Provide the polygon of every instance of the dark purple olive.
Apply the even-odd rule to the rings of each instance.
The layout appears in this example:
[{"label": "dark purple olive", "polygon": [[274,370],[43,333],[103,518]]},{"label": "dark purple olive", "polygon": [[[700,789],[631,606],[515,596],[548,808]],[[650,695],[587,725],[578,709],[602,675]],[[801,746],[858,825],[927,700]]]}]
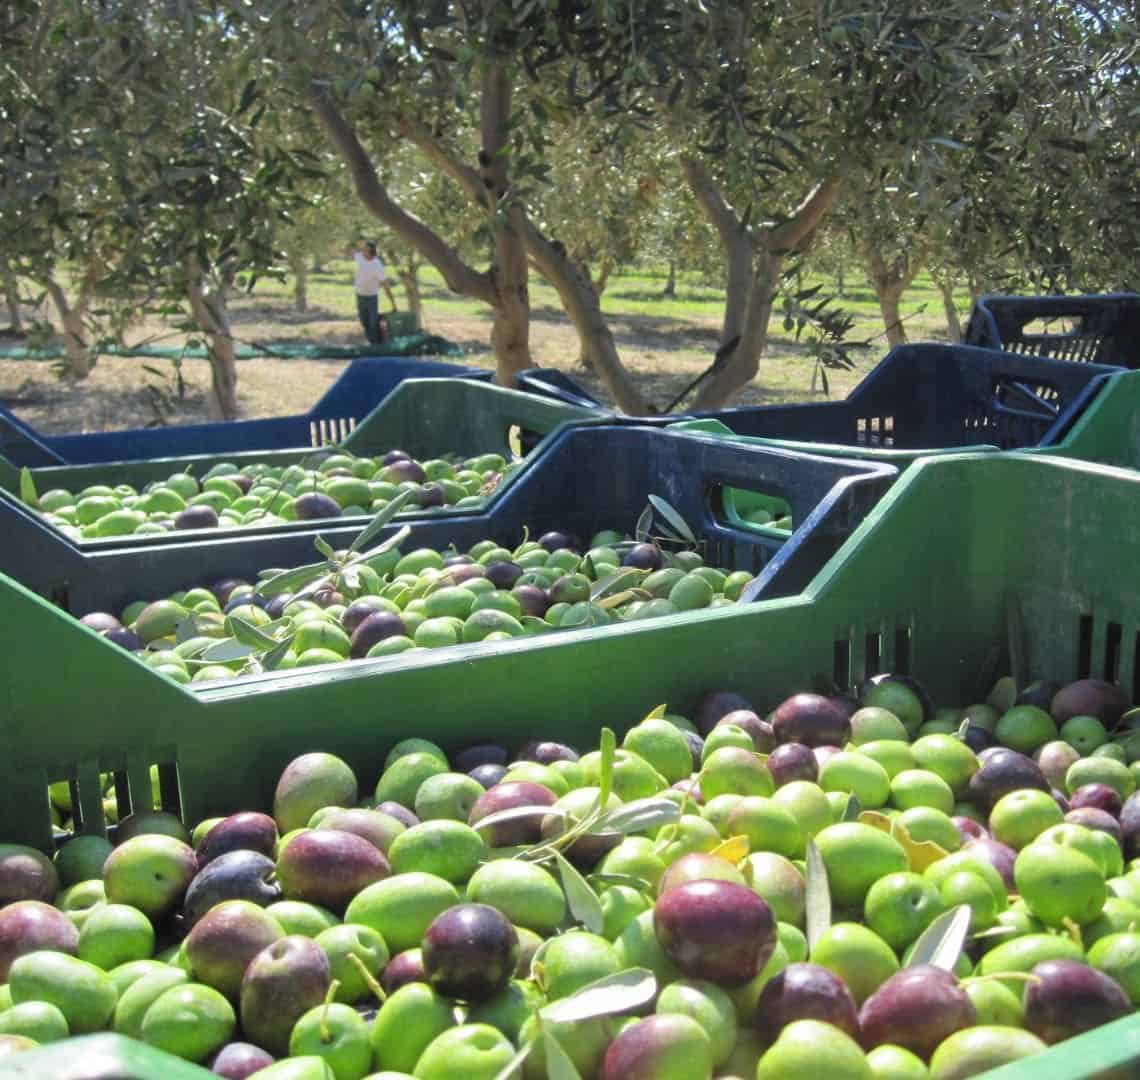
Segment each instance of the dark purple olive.
[{"label": "dark purple olive", "polygon": [[1020,691],[1016,698],[1016,705],[1031,705],[1049,711],[1053,698],[1062,687],[1061,683],[1050,680],[1044,680],[1031,683]]},{"label": "dark purple olive", "polygon": [[448,568],[447,576],[457,585],[474,579],[487,577],[485,568],[478,564],[460,564]]},{"label": "dark purple olive", "polygon": [[996,739],[994,735],[983,727],[971,724],[967,726],[966,730],[963,736],[963,742],[976,754],[996,744]]},{"label": "dark purple olive", "polygon": [[327,608],[336,605],[344,604],[346,598],[336,588],[324,587],[316,590],[311,596],[312,601],[322,608]]},{"label": "dark purple olive", "polygon": [[1074,716],[1095,716],[1109,731],[1114,728],[1130,704],[1127,696],[1117,685],[1098,679],[1082,679],[1062,687],[1054,696],[1048,710],[1060,726]]},{"label": "dark purple olive", "polygon": [[769,905],[748,887],[733,882],[718,880],[696,880],[667,889],[659,896],[654,907],[653,926],[658,943],[683,973],[693,978],[704,979],[726,987],[740,986],[752,979],[764,968],[776,945],[776,920]]},{"label": "dark purple olive", "polygon": [[450,568],[462,565],[476,565],[474,560],[470,555],[456,554],[445,558],[443,564],[445,568]]},{"label": "dark purple olive", "polygon": [[183,903],[184,924],[190,928],[215,905],[227,900],[244,900],[265,907],[281,898],[281,889],[273,879],[276,869],[274,860],[259,852],[247,850],[232,850],[216,857],[197,873],[189,884]]},{"label": "dark purple olive", "polygon": [[297,520],[313,520],[335,518],[341,516],[341,507],[332,497],[320,492],[307,492],[295,499],[294,508]]},{"label": "dark purple olive", "polygon": [[705,693],[698,702],[694,711],[693,720],[702,736],[707,736],[723,716],[733,711],[741,709],[753,710],[751,701],[739,694],[726,690],[713,690]]},{"label": "dark purple olive", "polygon": [[275,595],[267,600],[264,607],[265,612],[273,619],[278,619],[283,616],[285,607],[292,601],[292,594],[288,593],[281,593]]},{"label": "dark purple olive", "polygon": [[967,841],[963,847],[985,858],[1000,874],[1009,892],[1013,892],[1015,888],[1014,879],[1014,864],[1017,854],[1015,850],[991,838],[985,837]]},{"label": "dark purple olive", "polygon": [[828,969],[812,963],[796,962],[788,965],[767,982],[757,1002],[752,1021],[766,1046],[773,1043],[787,1024],[806,1019],[828,1023],[855,1039],[859,1037],[856,1001],[843,980]]},{"label": "dark purple olive", "polygon": [[359,623],[351,638],[350,657],[361,658],[367,655],[368,651],[378,643],[390,637],[407,635],[407,628],[401,617],[387,611],[376,611]]},{"label": "dark purple olive", "polygon": [[953,816],[951,819],[958,831],[963,843],[972,839],[985,838],[989,836],[988,830],[980,823],[971,818],[963,816]]},{"label": "dark purple olive", "polygon": [[1074,810],[1090,807],[1106,812],[1115,818],[1119,816],[1123,808],[1123,800],[1118,792],[1109,785],[1101,783],[1089,783],[1078,788],[1069,796],[1070,810]]},{"label": "dark purple olive", "polygon": [[901,1046],[925,1060],[929,1059],[941,1042],[952,1034],[977,1023],[975,1007],[953,973],[931,965],[920,965],[907,968],[890,977],[863,1003],[859,1013],[860,1041],[866,1051],[885,1044]]},{"label": "dark purple olive", "polygon": [[402,986],[414,982],[426,982],[427,978],[423,964],[421,948],[415,948],[396,954],[385,967],[380,979],[382,989],[389,995]]},{"label": "dark purple olive", "polygon": [[231,597],[223,609],[226,614],[239,607],[248,605],[256,607],[263,610],[268,602],[267,598],[257,593],[245,593],[236,597]]},{"label": "dark purple olive", "polygon": [[1116,818],[1104,811],[1090,806],[1070,810],[1065,816],[1065,822],[1104,832],[1113,837],[1119,845],[1122,840],[1122,830],[1120,824]]},{"label": "dark purple olive", "polygon": [[213,593],[219,604],[223,605],[227,603],[235,589],[251,584],[243,579],[222,579],[209,586],[209,590]]},{"label": "dark purple olive", "polygon": [[833,699],[810,693],[801,693],[788,698],[778,706],[773,715],[772,726],[777,743],[798,742],[813,748],[824,746],[839,746],[848,741],[851,734],[850,716]]},{"label": "dark purple olive", "polygon": [[575,762],[579,760],[580,754],[573,748],[561,743],[550,741],[532,741],[524,744],[518,752],[517,759],[521,761],[532,761],[544,765],[548,765],[560,760]]},{"label": "dark purple olive", "polygon": [[512,592],[519,604],[523,614],[542,619],[551,605],[551,601],[544,590],[534,585],[518,585],[513,588]]},{"label": "dark purple olive", "polygon": [[85,626],[97,632],[103,632],[123,627],[121,621],[113,615],[105,612],[94,612],[83,616],[79,621]]},{"label": "dark purple olive", "polygon": [[456,772],[469,772],[476,767],[485,764],[506,765],[510,759],[508,750],[500,744],[496,743],[485,742],[470,745],[454,754],[451,760],[451,764]]},{"label": "dark purple olive", "polygon": [[376,810],[389,815],[395,818],[409,828],[420,824],[420,820],[415,813],[396,801],[386,800],[375,806]]},{"label": "dark purple olive", "polygon": [[[474,827],[485,817],[504,810],[525,806],[552,806],[556,800],[554,793],[544,786],[526,781],[510,781],[494,785],[477,798],[468,816],[468,824]],[[489,847],[504,847],[534,843],[539,839],[543,817],[537,815],[498,823],[480,831]]]},{"label": "dark purple olive", "polygon": [[503,561],[490,563],[486,569],[486,577],[494,584],[497,589],[510,590],[514,585],[523,572],[523,568],[514,562]]},{"label": "dark purple olive", "polygon": [[1024,1026],[1049,1046],[1096,1028],[1127,1015],[1132,1011],[1129,997],[1117,982],[1108,975],[1082,962],[1066,959],[1042,961],[1032,969],[1033,980],[1026,985],[1024,993]]},{"label": "dark purple olive", "polygon": [[436,508],[446,505],[446,497],[444,491],[438,484],[428,483],[420,487],[415,494],[415,500],[420,507],[425,509]]},{"label": "dark purple olive", "polygon": [[200,870],[220,856],[236,850],[255,851],[267,856],[273,856],[278,838],[278,831],[273,817],[257,812],[238,812],[223,819],[212,827],[198,844],[195,852]]},{"label": "dark purple olive", "polygon": [[1136,791],[1125,800],[1119,819],[1121,827],[1124,858],[1128,860],[1140,856],[1140,791]]},{"label": "dark purple olive", "polygon": [[178,513],[174,519],[173,528],[180,531],[219,527],[220,520],[218,514],[211,506],[200,504],[198,505],[190,506]]},{"label": "dark purple olive", "polygon": [[385,481],[396,484],[405,483],[423,484],[427,478],[425,471],[416,461],[408,459],[400,459],[386,466],[381,476]]},{"label": "dark purple olive", "polygon": [[209,1063],[210,1072],[227,1080],[243,1080],[274,1063],[275,1058],[260,1048],[249,1043],[233,1042],[222,1047]]},{"label": "dark purple olive", "polygon": [[398,461],[403,461],[412,460],[410,455],[403,450],[393,449],[384,454],[381,459],[381,463],[386,466],[396,463]]},{"label": "dark purple olive", "polygon": [[362,622],[369,616],[379,611],[387,611],[388,609],[380,598],[375,596],[365,596],[355,600],[347,607],[340,620],[342,628],[351,636]]},{"label": "dark purple olive", "polygon": [[794,781],[804,781],[815,783],[818,777],[819,768],[814,751],[803,743],[789,742],[776,747],[769,755],[767,763],[768,770],[772,773],[777,788]]},{"label": "dark purple olive", "polygon": [[509,920],[495,908],[487,904],[457,904],[436,916],[425,932],[421,949],[423,966],[429,983],[439,993],[468,1002],[483,1002],[504,990],[515,972],[519,949],[518,935]]},{"label": "dark purple olive", "polygon": [[1010,792],[1025,788],[1049,791],[1050,786],[1039,766],[1025,755],[1006,748],[994,748],[979,755],[980,768],[970,779],[968,789],[970,801],[987,813],[999,799]]},{"label": "dark purple olive", "polygon": [[576,550],[578,546],[575,538],[566,533],[555,530],[546,533],[539,537],[537,542],[548,552],[553,552],[560,549]]},{"label": "dark purple olive", "polygon": [[241,473],[237,473],[226,476],[226,478],[236,484],[241,490],[243,495],[248,494],[253,484],[253,479]]},{"label": "dark purple olive", "polygon": [[751,736],[756,751],[762,753],[768,753],[775,747],[776,742],[772,725],[760,717],[757,713],[750,709],[738,709],[724,715],[717,722],[717,726],[731,724],[741,728]]},{"label": "dark purple olive", "polygon": [[488,789],[500,783],[509,770],[506,765],[486,763],[468,770],[468,775],[481,785],[484,789]]},{"label": "dark purple olive", "polygon": [[144,649],[144,644],[134,632],[124,627],[118,627],[105,631],[102,636],[113,643],[129,651],[139,651]]},{"label": "dark purple olive", "polygon": [[660,569],[663,563],[663,558],[660,549],[654,544],[642,543],[636,545],[625,554],[622,561],[622,565],[639,569],[653,571]]}]

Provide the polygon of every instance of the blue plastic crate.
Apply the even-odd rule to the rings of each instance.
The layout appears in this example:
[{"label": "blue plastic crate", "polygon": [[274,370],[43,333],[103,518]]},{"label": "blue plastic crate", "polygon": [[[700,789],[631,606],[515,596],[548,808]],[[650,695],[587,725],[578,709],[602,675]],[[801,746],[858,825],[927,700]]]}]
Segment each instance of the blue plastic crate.
[{"label": "blue plastic crate", "polygon": [[[589,422],[565,426],[535,452],[534,459],[482,513],[417,519],[403,548],[458,546],[462,551],[483,538],[517,545],[526,529],[532,537],[557,528],[588,538],[600,529],[617,528],[632,532],[650,494],[661,496],[679,511],[701,542],[708,562],[762,575],[756,591],[766,597],[798,594],[876,504],[898,475],[893,466],[838,460],[659,429]],[[347,547],[360,531],[360,525],[336,527],[334,522],[273,536],[234,531],[190,545],[160,541],[128,549],[84,550],[42,521],[35,512],[13,501],[5,518],[0,570],[74,614],[120,609],[132,600],[158,598],[180,589],[229,577],[252,578],[264,568],[296,566],[317,559],[313,541],[319,534],[336,548]],[[723,509],[722,491],[726,486],[785,501],[796,525],[791,532],[746,530],[734,526]],[[389,526],[375,542],[394,531],[399,523]]]},{"label": "blue plastic crate", "polygon": [[1140,367],[1140,293],[1062,296],[984,296],[977,301],[967,327],[966,340],[969,344],[1011,352],[1079,362],[1095,362],[1134,369]]},{"label": "blue plastic crate", "polygon": [[221,453],[320,446],[341,441],[404,379],[449,377],[491,381],[492,371],[438,361],[391,357],[354,359],[330,388],[308,413],[283,417],[71,435],[48,435],[39,432],[8,410],[0,408],[0,455],[12,465],[33,467],[123,461],[207,453]]},{"label": "blue plastic crate", "polygon": [[551,368],[529,368],[516,375],[516,384],[519,389],[542,396],[549,397],[562,402],[582,407],[594,408],[603,407],[601,402],[572,377],[557,369]]}]

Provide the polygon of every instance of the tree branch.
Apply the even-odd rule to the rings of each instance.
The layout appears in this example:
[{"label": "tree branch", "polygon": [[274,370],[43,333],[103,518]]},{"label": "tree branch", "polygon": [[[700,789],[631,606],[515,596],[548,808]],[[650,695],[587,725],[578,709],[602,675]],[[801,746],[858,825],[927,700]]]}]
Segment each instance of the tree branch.
[{"label": "tree branch", "polygon": [[683,155],[680,160],[682,172],[693,194],[703,207],[724,242],[729,244],[740,236],[742,228],[740,219],[731,205],[727,202],[715,181],[710,175],[701,161],[689,155]]},{"label": "tree branch", "polygon": [[477,170],[464,163],[433,134],[429,126],[415,117],[401,115],[396,121],[397,132],[420,150],[429,161],[458,184],[475,203],[485,208],[490,205],[488,196]]},{"label": "tree branch", "polygon": [[767,231],[767,243],[770,250],[781,252],[797,252],[805,249],[818,225],[839,199],[843,181],[839,176],[832,176],[819,183],[807,196],[789,220]]},{"label": "tree branch", "polygon": [[348,168],[357,194],[364,206],[410,245],[420,251],[440,272],[449,288],[454,292],[472,297],[493,305],[498,300],[490,277],[467,265],[452,247],[422,221],[395,203],[380,180],[368,155],[351,126],[328,95],[321,89],[313,87],[308,96],[309,104]]}]

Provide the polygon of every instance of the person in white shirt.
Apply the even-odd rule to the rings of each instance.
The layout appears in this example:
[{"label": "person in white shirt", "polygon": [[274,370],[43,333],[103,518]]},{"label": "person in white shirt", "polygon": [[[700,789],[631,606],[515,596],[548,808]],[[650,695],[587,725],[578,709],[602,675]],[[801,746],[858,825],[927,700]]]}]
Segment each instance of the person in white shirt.
[{"label": "person in white shirt", "polygon": [[396,311],[396,302],[386,275],[384,265],[377,252],[377,245],[373,242],[364,242],[355,254],[355,273],[354,278],[358,316],[368,342],[375,345],[382,344],[387,337],[385,319],[383,326],[379,308],[379,290],[382,286],[392,304],[392,309]]}]

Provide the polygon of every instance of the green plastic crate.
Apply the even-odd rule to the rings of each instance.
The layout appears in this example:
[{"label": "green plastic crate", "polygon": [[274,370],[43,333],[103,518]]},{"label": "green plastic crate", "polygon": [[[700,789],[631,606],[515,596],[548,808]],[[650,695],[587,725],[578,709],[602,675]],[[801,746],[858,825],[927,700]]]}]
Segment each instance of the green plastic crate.
[{"label": "green plastic crate", "polygon": [[1088,408],[1055,443],[1026,453],[1058,455],[1132,469],[1140,468],[1140,370],[1105,377],[1104,386]]},{"label": "green plastic crate", "polygon": [[[449,453],[468,455],[496,452],[508,457],[529,452],[562,423],[598,418],[599,412],[472,380],[424,379],[406,380],[394,389],[338,446],[359,455],[376,455],[397,447],[421,459]],[[299,462],[314,453],[312,446],[288,450],[256,451],[30,469],[38,493],[60,487],[75,491],[94,484],[130,484],[137,487],[191,468],[199,477],[216,463],[288,465]],[[140,537],[126,536],[77,541],[79,548],[99,550],[216,538],[235,531],[214,528]],[[242,528],[242,534],[271,535],[314,528],[312,521]],[[0,460],[0,488],[19,497],[20,470]],[[0,535],[9,499],[0,493]],[[336,525],[367,519],[335,518]]]},{"label": "green plastic crate", "polygon": [[[454,748],[483,737],[519,742],[554,725],[567,742],[592,742],[603,723],[624,729],[662,701],[685,713],[708,688],[731,687],[749,695],[763,710],[822,675],[846,687],[881,669],[908,672],[923,681],[937,702],[962,705],[978,700],[998,674],[1068,679],[1092,675],[1116,679],[1135,698],[1140,690],[1140,578],[1121,538],[1140,531],[1140,473],[1063,459],[1017,455],[963,455],[919,461],[902,477],[801,596],[666,620],[486,646],[462,646],[383,667],[296,672],[193,693],[150,672],[17,585],[4,589],[0,652],[6,660],[0,690],[0,839],[50,844],[46,784],[69,777],[95,831],[100,769],[116,771],[123,808],[151,802],[150,764],[159,764],[163,804],[191,819],[270,803],[278,771],[299,752],[320,748],[344,755],[366,787],[375,780],[388,747],[399,738],[424,734]],[[1134,1016],[1029,1061],[991,1073],[991,1080],[1073,1080],[1118,1067],[1135,1076],[1140,1067],[1140,1018]]]}]

